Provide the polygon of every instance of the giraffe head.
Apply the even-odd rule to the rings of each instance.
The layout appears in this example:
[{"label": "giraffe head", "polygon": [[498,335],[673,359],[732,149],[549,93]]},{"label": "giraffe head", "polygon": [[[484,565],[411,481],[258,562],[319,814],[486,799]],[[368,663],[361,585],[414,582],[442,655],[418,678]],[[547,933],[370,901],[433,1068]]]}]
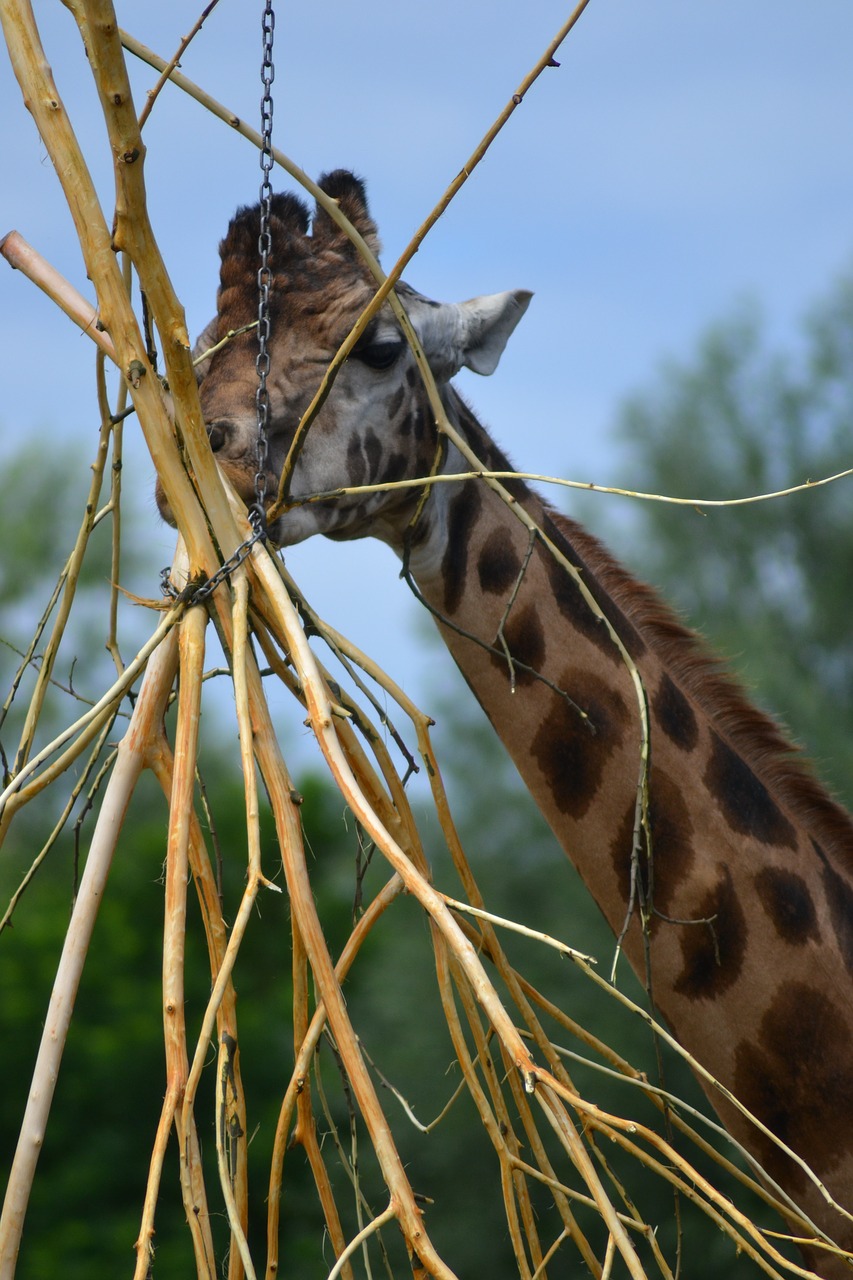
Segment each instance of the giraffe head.
[{"label": "giraffe head", "polygon": [[[319,206],[311,219],[307,207],[293,195],[273,196],[271,215],[271,252],[268,493],[274,495],[295,429],[317,390],[329,362],[376,291],[376,284],[351,242]],[[289,492],[295,497],[428,474],[435,457],[436,427],[412,354],[387,304],[367,329],[341,371],[307,435],[293,471]],[[452,304],[436,303],[403,284],[396,288],[441,390],[463,365],[483,375],[494,371],[508,338],[529,303],[531,294],[520,290]],[[257,466],[257,330],[251,328],[221,348],[200,366],[200,397],[210,442],[222,471],[247,503],[254,501]],[[318,532],[339,538],[353,538],[369,533],[393,542],[415,499],[413,489],[338,497],[291,508],[278,520],[272,534],[280,544],[294,544]],[[202,351],[257,319],[260,212],[256,205],[237,211],[220,246],[221,266],[217,316],[205,330],[196,347]],[[369,212],[362,182],[341,169],[321,178],[321,187],[334,198],[374,252],[380,251],[376,228]],[[161,513],[171,517],[164,496],[157,490]]]}]

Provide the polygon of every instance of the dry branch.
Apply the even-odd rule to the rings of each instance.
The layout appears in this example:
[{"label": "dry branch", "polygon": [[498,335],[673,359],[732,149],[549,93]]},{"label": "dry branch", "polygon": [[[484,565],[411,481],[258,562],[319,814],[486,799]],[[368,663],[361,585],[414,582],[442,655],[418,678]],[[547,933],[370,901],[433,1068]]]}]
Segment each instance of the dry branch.
[{"label": "dry branch", "polygon": [[128,732],[120,745],[117,758],[103,801],[57,973],[23,1123],[0,1221],[0,1278],[13,1277],[29,1194],[44,1135],[79,981],[122,821],[153,741],[157,738],[174,677],[177,659],[177,643],[173,630],[152,655]]},{"label": "dry branch", "polygon": [[[5,237],[0,250],[77,323],[120,368],[181,535],[173,574],[177,598],[134,661],[123,668],[118,655],[114,593],[109,635],[119,677],[99,701],[41,751],[31,755],[36,699],[13,776],[0,798],[5,820],[59,778],[108,722],[143,670],[143,683],[106,788],[58,972],[0,1228],[0,1280],[11,1280],[73,1001],[121,824],[141,771],[150,768],[171,800],[166,856],[162,991],[167,1088],[152,1151],[137,1243],[136,1280],[149,1273],[165,1152],[172,1130],[178,1139],[181,1190],[199,1278],[219,1274],[212,1217],[223,1209],[230,1229],[229,1278],[282,1275],[280,1218],[287,1142],[304,1147],[336,1259],[329,1276],[352,1276],[352,1257],[373,1235],[393,1222],[403,1235],[413,1273],[449,1280],[455,1275],[430,1238],[391,1119],[382,1104],[341,987],[370,932],[403,892],[418,902],[429,924],[440,1001],[462,1078],[497,1159],[496,1193],[502,1196],[519,1276],[538,1280],[561,1250],[572,1247],[593,1276],[609,1277],[618,1257],[633,1280],[647,1276],[638,1247],[645,1240],[659,1275],[672,1274],[651,1229],[602,1156],[601,1138],[619,1143],[641,1172],[674,1183],[769,1274],[808,1274],[782,1258],[774,1244],[655,1130],[594,1106],[576,1089],[539,1013],[574,1029],[567,1012],[555,1009],[509,964],[495,926],[526,930],[489,912],[459,842],[431,745],[428,720],[381,671],[311,612],[280,563],[260,541],[203,605],[184,585],[211,576],[252,533],[243,508],[220,476],[208,446],[182,308],[172,289],[148,216],[144,179],[145,149],[121,47],[140,48],[120,32],[109,0],[67,0],[86,46],[114,157],[115,213],[105,216],[41,48],[36,20],[28,0],[8,0],[0,14],[15,73],[61,180],[98,302],[91,307],[16,234]],[[262,894],[279,889],[262,868],[260,817],[264,793],[272,810],[292,917],[294,1067],[284,1087],[269,1177],[266,1266],[253,1259],[248,1233],[250,1194],[246,1101],[241,1078],[234,975]],[[255,652],[302,704],[332,779],[355,819],[388,864],[388,878],[365,907],[338,958],[332,956],[318,912],[305,851],[297,796],[278,742]],[[214,620],[231,671],[245,800],[246,880],[232,926],[226,927],[195,802],[207,622]],[[387,1207],[363,1224],[363,1192],[355,1177],[359,1229],[350,1237],[321,1142],[311,1099],[316,1053],[324,1032],[330,1035],[353,1103],[351,1126],[368,1137],[388,1195]],[[338,353],[297,433],[297,449],[340,364],[386,296],[412,343],[439,422],[477,476],[509,500],[499,472],[487,472],[446,420],[427,366],[392,289],[404,266],[583,10],[583,0],[386,279],[372,258],[376,296]],[[435,887],[407,795],[382,738],[389,717],[354,668],[362,669],[414,728],[440,825],[466,900]],[[211,972],[211,991],[193,1042],[183,1004],[188,882],[198,895]],[[208,1185],[199,1141],[198,1089],[212,1042],[216,1047],[218,1189]],[[163,349],[175,423],[149,357],[115,249],[123,250],[145,294]],[[647,730],[643,682],[608,621],[602,619],[634,681],[644,731],[637,783],[637,830],[644,821]],[[300,609],[352,676],[353,692],[335,688],[305,635]],[[541,540],[578,583],[595,617],[603,617],[583,582],[516,502],[511,504],[533,543]],[[539,1220],[533,1187],[546,1188],[557,1212],[549,1237]],[[580,1208],[593,1210],[606,1227],[606,1243],[599,1248],[580,1219]],[[355,238],[342,214],[295,166],[279,158]],[[640,1075],[588,1034],[588,1046],[635,1081]],[[173,749],[166,738],[163,718],[179,671]],[[114,421],[101,386],[102,469]],[[526,929],[527,935],[584,963],[569,946]],[[145,54],[180,86],[190,85],[172,66]],[[121,494],[115,486],[105,507],[117,520]],[[84,554],[90,525],[70,562],[69,575]],[[116,522],[112,563],[121,562]],[[288,502],[286,467],[279,502]],[[54,626],[59,640],[67,613]]]}]

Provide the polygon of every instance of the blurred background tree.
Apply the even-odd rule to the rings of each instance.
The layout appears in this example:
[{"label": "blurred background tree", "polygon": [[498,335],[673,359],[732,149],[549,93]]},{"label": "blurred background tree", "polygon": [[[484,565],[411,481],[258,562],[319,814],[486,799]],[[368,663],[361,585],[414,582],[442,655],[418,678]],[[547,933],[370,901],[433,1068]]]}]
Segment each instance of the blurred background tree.
[{"label": "blurred background tree", "polygon": [[[850,643],[850,592],[853,581],[853,525],[850,518],[852,477],[827,486],[756,505],[697,510],[645,502],[636,514],[640,538],[626,544],[626,557],[640,574],[658,584],[741,675],[758,701],[788,724],[820,772],[848,806],[853,802],[853,647]],[[653,387],[635,396],[622,410],[618,429],[629,450],[628,473],[632,487],[674,496],[728,498],[768,492],[830,475],[850,466],[853,419],[853,273],[840,277],[806,319],[798,348],[780,353],[770,350],[756,308],[741,308],[732,318],[707,330],[690,362],[666,364]]]},{"label": "blurred background tree", "polygon": [[[60,1272],[68,1280],[129,1273],[151,1148],[164,1088],[160,993],[165,804],[149,780],[122,839],[86,968],[29,1214],[18,1277],[33,1280]],[[852,798],[851,663],[846,607],[853,560],[848,481],[782,500],[715,511],[637,503],[616,519],[597,497],[590,524],[607,524],[638,572],[658,584],[738,667],[760,701],[788,722],[837,791]],[[844,278],[813,312],[796,355],[771,353],[757,312],[746,309],[708,331],[690,361],[665,366],[656,381],[624,407],[618,427],[628,447],[630,484],[637,489],[714,498],[770,490],[842,469],[853,411],[853,279]],[[491,909],[552,933],[609,965],[613,941],[480,714],[447,675],[435,704],[442,766],[466,849]],[[459,1081],[437,1000],[427,927],[413,901],[400,899],[371,939],[346,991],[367,1051],[424,1123],[436,1117]],[[0,939],[3,1028],[0,1153],[11,1156],[74,887],[77,847],[70,831],[51,854]],[[403,1158],[417,1169],[416,1188],[439,1202],[427,1219],[436,1244],[461,1275],[515,1275],[496,1184],[497,1166],[467,1095],[427,1137],[406,1122],[399,1134]],[[287,902],[268,894],[241,951],[237,974],[242,1060],[249,1106],[255,1212],[250,1239],[260,1257],[264,1232],[263,1188],[280,1097],[292,1065]],[[346,937],[353,908],[360,834],[324,779],[299,778],[320,913],[330,937]],[[655,1076],[654,1054],[646,1029],[592,990],[567,963],[523,940],[508,939],[507,949],[527,976],[583,1023]],[[7,646],[0,667],[9,671],[47,597],[76,518],[68,486],[54,476],[53,534],[22,577],[11,558],[0,572],[0,636]],[[212,733],[208,722],[206,776],[222,858],[224,902],[238,900],[245,868],[243,799],[227,734]],[[288,1153],[283,1254],[296,1275],[320,1275],[331,1265],[301,1152]],[[172,1150],[158,1213],[154,1274],[164,1280],[186,1275],[192,1266]],[[754,1275],[720,1234],[685,1210],[684,1274],[695,1277]],[[10,548],[24,514],[45,488],[45,455],[23,454],[6,466],[0,510],[0,536]],[[43,840],[45,816],[30,806],[15,820],[0,863],[2,908]],[[90,601],[71,647],[90,659],[110,561],[94,556],[81,590]],[[647,1118],[649,1112],[627,1091],[572,1063],[579,1085],[601,1105]],[[672,1197],[652,1178],[632,1189],[672,1255]],[[197,918],[187,961],[188,1014],[200,1017],[210,985]],[[333,1120],[349,1153],[349,1120],[332,1053],[324,1046],[322,1074]],[[698,1101],[700,1093],[677,1063],[667,1069],[667,1086]],[[446,852],[429,837],[438,881],[454,891]],[[381,1208],[382,1188],[365,1167],[365,1188]],[[557,1273],[583,1274],[575,1256],[555,1263]],[[279,860],[269,833],[263,861],[270,875]],[[640,994],[623,964],[619,980],[633,994]],[[212,1129],[201,1135],[208,1159],[214,1147]],[[549,1237],[547,1201],[542,1199],[543,1236]],[[385,874],[372,866],[370,885]]]}]

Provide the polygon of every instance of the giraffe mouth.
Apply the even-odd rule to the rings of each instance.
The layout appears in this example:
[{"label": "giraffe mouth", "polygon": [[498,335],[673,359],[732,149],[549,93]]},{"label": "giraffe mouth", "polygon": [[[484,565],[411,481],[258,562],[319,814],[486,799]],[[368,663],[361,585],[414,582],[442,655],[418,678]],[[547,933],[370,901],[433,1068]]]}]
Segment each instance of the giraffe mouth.
[{"label": "giraffe mouth", "polygon": [[[228,459],[217,457],[216,461],[220,471],[247,507],[253,506],[257,500],[256,484],[257,464],[256,459]],[[164,521],[173,527],[177,527],[177,520],[158,476],[155,488],[155,498],[159,512]],[[273,472],[266,470],[266,506],[268,510],[274,501],[278,490],[278,478]]]},{"label": "giraffe mouth", "polygon": [[[216,461],[220,471],[249,508],[257,502],[257,484],[258,466],[256,458],[230,459],[217,457]],[[268,507],[274,501],[278,488],[278,477],[267,469],[265,473],[265,492]]]}]

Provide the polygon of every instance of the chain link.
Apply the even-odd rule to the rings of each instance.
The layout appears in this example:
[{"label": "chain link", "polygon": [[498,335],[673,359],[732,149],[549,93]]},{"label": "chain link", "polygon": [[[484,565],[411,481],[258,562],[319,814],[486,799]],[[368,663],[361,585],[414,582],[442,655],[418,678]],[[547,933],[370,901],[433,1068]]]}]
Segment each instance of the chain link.
[{"label": "chain link", "polygon": [[270,337],[270,290],[272,275],[270,260],[272,247],[270,226],[272,191],[270,176],[273,165],[272,144],[273,105],[272,86],[274,80],[273,45],[275,18],[272,0],[266,0],[262,21],[263,41],[261,119],[262,145],[260,155],[262,178],[260,189],[260,228],[258,244],[260,263],[258,274],[258,355],[256,361],[258,384],[256,395],[257,421],[257,471],[255,477],[255,501],[248,513],[253,532],[209,579],[191,582],[180,593],[170,581],[171,565],[161,571],[161,590],[165,596],[192,604],[202,604],[247,558],[254,544],[267,536],[266,511],[269,404],[267,381],[270,369],[269,341]]},{"label": "chain link", "polygon": [[255,498],[260,518],[264,516],[267,485],[268,433],[269,421],[269,397],[267,379],[270,369],[270,356],[268,346],[270,339],[270,289],[272,276],[270,258],[272,246],[270,226],[272,191],[270,176],[273,165],[272,142],[273,109],[272,84],[274,80],[273,45],[275,18],[272,0],[266,0],[262,21],[263,41],[261,119],[261,139],[260,163],[262,175],[260,190],[260,228],[258,246],[260,265],[257,278],[258,286],[258,353],[256,363],[258,382],[256,394],[257,422],[257,472],[255,478]]},{"label": "chain link", "polygon": [[266,536],[266,524],[258,519],[254,507],[248,512],[253,529],[252,535],[237,547],[233,554],[209,578],[190,581],[184,589],[179,592],[170,579],[172,565],[162,568],[160,575],[160,583],[162,594],[167,597],[191,605],[203,604],[213,593],[219,585],[228,579],[233,573],[248,557],[254,544]]}]

